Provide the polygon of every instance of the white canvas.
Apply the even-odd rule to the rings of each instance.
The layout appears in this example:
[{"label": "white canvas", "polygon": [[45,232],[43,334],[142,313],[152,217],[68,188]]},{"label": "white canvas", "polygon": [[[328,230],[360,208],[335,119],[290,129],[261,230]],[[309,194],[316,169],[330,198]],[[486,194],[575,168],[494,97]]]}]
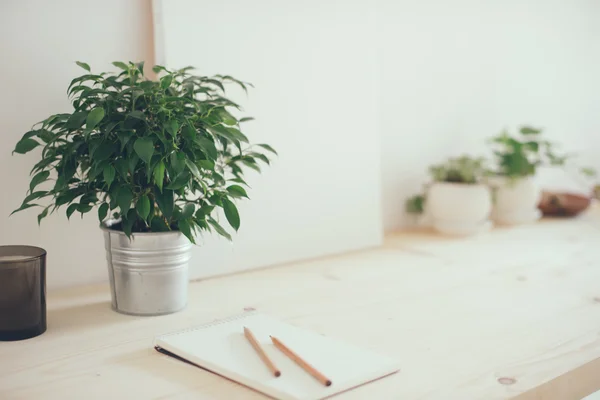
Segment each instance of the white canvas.
[{"label": "white canvas", "polygon": [[241,228],[232,245],[223,240],[207,236],[194,251],[191,273],[193,279],[376,246],[382,241],[376,58],[372,43],[375,30],[374,6],[366,0],[289,2],[224,0],[217,2],[189,0],[154,1],[157,62],[172,68],[195,66],[201,75],[228,74],[255,85],[246,96],[240,89],[227,92],[245,109],[239,116],[253,116],[256,120],[242,125],[244,131],[253,143],[265,142],[274,146],[280,155],[262,175],[249,171],[251,201],[240,202]]}]

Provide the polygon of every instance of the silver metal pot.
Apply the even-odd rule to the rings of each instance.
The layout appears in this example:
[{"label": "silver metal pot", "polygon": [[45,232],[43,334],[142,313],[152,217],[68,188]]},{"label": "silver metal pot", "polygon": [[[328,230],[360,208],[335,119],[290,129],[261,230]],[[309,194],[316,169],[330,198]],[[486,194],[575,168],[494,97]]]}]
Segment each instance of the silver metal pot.
[{"label": "silver metal pot", "polygon": [[162,315],[177,312],[186,307],[187,303],[188,283],[188,262],[191,256],[191,244],[185,236],[179,232],[174,231],[168,232],[133,233],[130,240],[122,231],[115,230],[110,227],[120,222],[116,220],[108,220],[102,226],[104,236],[111,292],[112,306],[115,311],[126,314],[137,315]]}]

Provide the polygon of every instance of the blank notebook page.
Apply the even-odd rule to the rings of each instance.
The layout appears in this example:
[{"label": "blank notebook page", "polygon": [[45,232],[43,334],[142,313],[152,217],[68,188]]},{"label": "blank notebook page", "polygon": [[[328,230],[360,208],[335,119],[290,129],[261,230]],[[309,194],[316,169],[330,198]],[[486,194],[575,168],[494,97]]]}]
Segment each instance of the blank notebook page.
[{"label": "blank notebook page", "polygon": [[[260,313],[246,313],[234,317],[177,333],[157,337],[154,342],[156,346],[199,366],[277,399],[302,400],[321,399],[385,376],[398,371],[399,367],[396,360],[291,325]],[[288,347],[332,381],[332,385],[328,387],[323,385],[274,346],[268,335],[276,336]],[[243,333],[243,327],[248,327],[253,333],[275,365],[281,372],[281,376],[276,378],[262,361]]]}]

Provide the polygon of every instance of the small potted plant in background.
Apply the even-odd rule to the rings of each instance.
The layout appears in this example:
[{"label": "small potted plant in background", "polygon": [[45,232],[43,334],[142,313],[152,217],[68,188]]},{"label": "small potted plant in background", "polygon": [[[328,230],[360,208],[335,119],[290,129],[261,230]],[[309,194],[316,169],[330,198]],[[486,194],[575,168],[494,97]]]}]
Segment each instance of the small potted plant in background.
[{"label": "small potted plant in background", "polygon": [[[518,135],[510,135],[506,130],[491,140],[494,147],[494,153],[497,160],[497,167],[496,176],[489,180],[494,192],[494,200],[493,219],[500,224],[516,224],[532,222],[540,218],[542,213],[538,208],[542,199],[542,191],[536,184],[534,179],[538,166],[566,166],[569,156],[556,153],[555,146],[552,142],[542,139],[542,130],[531,126],[521,126]],[[590,168],[581,168],[580,172],[585,175],[595,174]]]},{"label": "small potted plant in background", "polygon": [[74,108],[70,113],[52,115],[25,134],[17,144],[14,152],[22,154],[41,146],[41,159],[33,168],[28,193],[18,211],[37,206],[43,207],[37,222],[64,207],[68,219],[75,213],[84,214],[95,208],[104,234],[113,309],[120,312],[137,315],[156,315],[176,312],[187,305],[188,262],[196,234],[213,231],[231,240],[231,236],[219,220],[221,214],[235,231],[240,227],[240,217],[234,201],[246,197],[244,174],[246,167],[260,172],[259,162],[270,163],[266,153],[276,153],[267,144],[251,145],[239,125],[252,118],[236,118],[232,110],[241,108],[225,96],[225,84],[234,83],[245,89],[247,85],[229,76],[199,76],[190,74],[191,67],[173,71],[158,65],[152,69],[162,76],[157,81],[145,78],[143,63],[112,63],[121,70],[115,73],[92,74],[88,64],[77,62],[87,73],[74,79],[67,89]]},{"label": "small potted plant in background", "polygon": [[489,229],[491,225],[489,218],[492,207],[490,190],[482,181],[488,173],[483,158],[474,158],[467,156],[463,156],[456,158],[451,158],[442,164],[433,166],[429,169],[433,182],[427,185],[426,194],[417,195],[408,199],[406,205],[406,211],[415,214],[427,213],[431,220],[434,229],[441,233],[455,235],[464,235],[475,234]]}]

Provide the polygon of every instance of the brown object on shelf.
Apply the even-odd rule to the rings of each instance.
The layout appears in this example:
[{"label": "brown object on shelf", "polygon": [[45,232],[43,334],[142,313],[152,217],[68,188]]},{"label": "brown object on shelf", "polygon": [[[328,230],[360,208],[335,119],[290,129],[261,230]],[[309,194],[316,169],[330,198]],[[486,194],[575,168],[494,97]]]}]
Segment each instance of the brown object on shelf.
[{"label": "brown object on shelf", "polygon": [[326,377],[312,366],[295,353],[285,345],[281,341],[271,335],[270,337],[274,345],[288,357],[291,359],[325,386],[330,386],[332,383],[332,381]]},{"label": "brown object on shelf", "polygon": [[280,377],[281,373],[278,368],[276,368],[274,364],[267,355],[262,347],[256,339],[251,331],[246,327],[244,327],[244,334],[255,350],[258,354],[261,359],[271,371],[275,377]]},{"label": "brown object on shelf", "polygon": [[582,195],[565,192],[545,192],[542,193],[542,198],[538,206],[544,216],[559,216],[570,217],[575,216],[586,210],[589,206],[591,202],[591,197]]}]

